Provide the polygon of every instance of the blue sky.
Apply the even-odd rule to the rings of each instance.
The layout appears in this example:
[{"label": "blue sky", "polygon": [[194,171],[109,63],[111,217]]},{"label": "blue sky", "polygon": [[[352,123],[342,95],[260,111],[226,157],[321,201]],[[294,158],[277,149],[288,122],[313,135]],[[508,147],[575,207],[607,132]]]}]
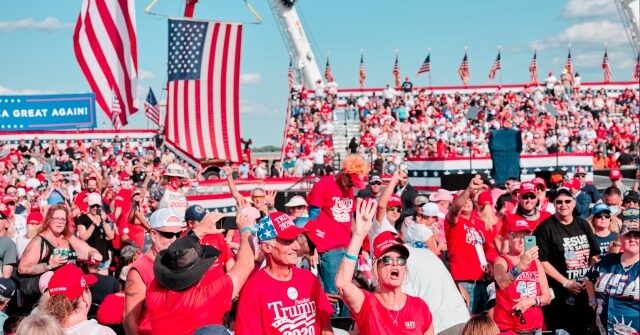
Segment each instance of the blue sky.
[{"label": "blue sky", "polygon": [[[554,0],[520,1],[507,0],[477,1],[468,0],[434,1],[405,0],[399,1],[367,0],[299,0],[296,5],[323,72],[326,57],[329,53],[333,74],[341,88],[357,87],[360,49],[364,50],[368,87],[380,87],[393,81],[391,73],[396,48],[399,52],[402,77],[409,75],[416,85],[425,85],[428,77],[414,75],[431,47],[432,85],[460,85],[457,71],[466,45],[468,49],[472,85],[487,84],[489,70],[496,56],[498,44],[502,47],[502,83],[523,83],[529,79],[528,67],[535,45],[538,50],[538,65],[540,80],[550,71],[560,72],[566,59],[567,44],[571,43],[574,66],[585,81],[602,81],[601,63],[604,43],[608,43],[613,80],[629,81],[634,57],[612,0]],[[86,93],[89,89],[73,53],[72,39],[73,29],[81,6],[82,0],[47,1],[43,0],[0,1],[0,94]],[[253,6],[265,20],[261,25],[249,24],[244,27],[241,66],[241,133],[244,138],[253,138],[254,146],[281,145],[287,97],[288,54],[266,0],[250,0]],[[136,1],[140,80],[139,87],[140,106],[150,85],[159,98],[166,79],[166,47],[167,29],[166,18],[144,14],[144,8],[151,0]],[[200,0],[195,13],[196,18],[250,22],[255,20],[241,0]],[[159,0],[153,11],[162,14],[180,16],[185,1]],[[141,111],[133,117],[128,128],[146,128],[147,120]],[[106,124],[106,117],[99,111],[99,124]]]}]

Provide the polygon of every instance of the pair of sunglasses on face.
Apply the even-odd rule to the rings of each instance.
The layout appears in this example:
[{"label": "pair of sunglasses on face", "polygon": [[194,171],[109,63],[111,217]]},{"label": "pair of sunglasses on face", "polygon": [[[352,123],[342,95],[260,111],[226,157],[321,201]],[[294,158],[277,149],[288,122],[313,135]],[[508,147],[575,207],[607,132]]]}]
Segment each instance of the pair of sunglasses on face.
[{"label": "pair of sunglasses on face", "polygon": [[400,266],[404,266],[407,262],[407,258],[400,256],[395,258],[390,256],[382,256],[378,261],[386,266],[391,265],[395,263]]},{"label": "pair of sunglasses on face", "polygon": [[165,232],[157,230],[155,230],[158,234],[167,239],[171,239],[175,237],[176,239],[181,237],[183,233],[182,231],[176,232]]},{"label": "pair of sunglasses on face", "polygon": [[395,212],[400,213],[402,212],[402,207],[387,207],[387,211],[391,212]]}]

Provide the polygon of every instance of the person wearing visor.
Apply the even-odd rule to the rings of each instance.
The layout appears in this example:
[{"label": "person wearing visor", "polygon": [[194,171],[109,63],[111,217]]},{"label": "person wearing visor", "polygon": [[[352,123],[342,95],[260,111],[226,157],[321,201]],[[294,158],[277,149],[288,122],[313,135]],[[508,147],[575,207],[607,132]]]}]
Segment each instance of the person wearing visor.
[{"label": "person wearing visor", "polygon": [[640,330],[640,304],[639,295],[640,287],[638,286],[640,274],[640,227],[638,219],[624,220],[620,234],[623,253],[611,253],[603,256],[601,260],[592,267],[587,275],[586,287],[589,298],[589,304],[597,312],[596,324],[601,334],[637,334]]},{"label": "person wearing visor", "polygon": [[543,328],[544,322],[541,307],[550,303],[551,296],[546,276],[542,265],[538,258],[538,246],[525,244],[525,239],[530,239],[532,232],[531,226],[525,220],[508,221],[507,236],[508,252],[496,257],[494,265],[494,277],[497,285],[496,296],[496,305],[493,312],[493,317],[502,333],[509,331],[517,333],[535,333]]},{"label": "person wearing visor", "polygon": [[[322,177],[313,187],[307,197],[309,205],[309,220],[305,226],[310,240],[316,245],[319,256],[319,276],[325,291],[332,294],[338,293],[334,283],[336,271],[350,241],[352,219],[355,208],[354,193],[354,188],[359,189],[364,188],[364,178],[367,173],[368,165],[360,156],[350,155],[343,161],[341,170],[334,175]],[[336,306],[336,316],[348,316],[348,311],[344,308]]]},{"label": "person wearing visor", "polygon": [[308,219],[308,204],[303,196],[295,195],[284,205],[286,209],[288,215],[294,218],[294,222],[295,222],[297,226],[304,226],[304,225]]},{"label": "person wearing visor", "polygon": [[[333,334],[330,321],[333,310],[318,278],[309,271],[296,267],[298,260],[298,252],[301,247],[300,242],[304,229],[295,225],[291,216],[280,212],[273,212],[259,220],[257,227],[257,236],[260,248],[266,259],[266,266],[253,275],[247,282],[240,296],[238,307],[235,334],[239,335],[300,333],[305,334]],[[294,309],[300,312],[294,317],[287,312]],[[305,322],[296,322],[303,318]]]},{"label": "person wearing visor", "polygon": [[409,257],[409,250],[402,243],[398,236],[389,231],[381,232],[373,241],[373,257],[372,272],[377,285],[376,293],[372,293],[357,287],[352,281],[358,254],[362,246],[362,242],[374,224],[373,219],[376,212],[377,204],[375,200],[369,200],[362,203],[358,208],[355,221],[352,226],[352,236],[347,251],[341,263],[336,276],[336,285],[343,300],[348,307],[356,323],[359,333],[363,335],[384,334],[434,334],[432,316],[428,306],[421,298],[408,295],[401,290],[407,274],[406,264]]}]

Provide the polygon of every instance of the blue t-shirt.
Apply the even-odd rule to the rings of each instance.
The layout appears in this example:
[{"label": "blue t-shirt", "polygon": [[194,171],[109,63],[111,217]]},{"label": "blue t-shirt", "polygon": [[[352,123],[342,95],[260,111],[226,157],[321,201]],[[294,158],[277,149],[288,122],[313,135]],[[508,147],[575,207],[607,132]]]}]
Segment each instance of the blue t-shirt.
[{"label": "blue t-shirt", "polygon": [[621,254],[607,254],[596,264],[592,266],[587,276],[594,284],[598,304],[597,309],[598,317],[596,322],[600,330],[601,334],[632,334],[637,333],[640,329],[640,262],[637,262],[625,271],[620,262]]},{"label": "blue t-shirt", "polygon": [[619,234],[612,232],[611,231],[609,235],[605,237],[601,237],[596,234],[594,234],[596,238],[596,240],[600,249],[600,257],[602,257],[606,255],[609,251],[609,247],[612,241],[616,240]]},{"label": "blue t-shirt", "polygon": [[50,194],[50,195],[47,202],[48,202],[49,205],[54,205],[59,203],[63,203],[65,200],[61,193],[56,190],[53,190]]}]

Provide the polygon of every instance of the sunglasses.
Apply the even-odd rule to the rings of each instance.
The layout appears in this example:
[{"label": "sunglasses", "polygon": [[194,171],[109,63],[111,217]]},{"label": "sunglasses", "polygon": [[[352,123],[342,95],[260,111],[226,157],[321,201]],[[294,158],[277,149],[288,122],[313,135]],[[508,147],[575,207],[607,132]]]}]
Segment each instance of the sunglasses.
[{"label": "sunglasses", "polygon": [[382,185],[382,182],[376,181],[374,182],[370,182],[370,185]]},{"label": "sunglasses", "polygon": [[8,206],[15,206],[16,205],[15,202],[9,202],[5,205]]},{"label": "sunglasses", "polygon": [[401,211],[402,213],[402,207],[397,207],[397,206],[395,207],[389,207],[388,206],[387,211],[400,213]]},{"label": "sunglasses", "polygon": [[513,315],[519,318],[519,323],[522,325],[526,324],[527,322],[523,315],[522,311],[520,310],[513,310]]},{"label": "sunglasses", "polygon": [[97,209],[101,208],[101,205],[93,205],[89,207],[93,209]]},{"label": "sunglasses", "polygon": [[386,267],[395,263],[400,266],[404,266],[407,262],[407,258],[402,256],[400,256],[396,258],[389,256],[383,256],[377,261],[383,263]]},{"label": "sunglasses", "polygon": [[182,233],[183,233],[182,231],[176,232],[162,232],[164,231],[155,230],[158,234],[167,239],[171,239],[175,237],[176,239],[181,237]]},{"label": "sunglasses", "polygon": [[521,196],[523,200],[533,200],[537,198],[537,195],[533,194],[526,194]]},{"label": "sunglasses", "polygon": [[256,200],[260,200],[265,198],[265,196],[257,195],[259,196],[251,196],[252,199]]},{"label": "sunglasses", "polygon": [[587,175],[578,174],[580,175],[576,174],[575,177],[578,178],[585,178],[586,176]]},{"label": "sunglasses", "polygon": [[556,205],[569,204],[574,200],[570,199],[566,199],[564,200],[555,200],[555,203]]},{"label": "sunglasses", "polygon": [[624,203],[636,203],[636,204],[640,203],[640,201],[636,200],[625,200]]},{"label": "sunglasses", "polygon": [[609,213],[599,213],[594,215],[594,218],[598,218],[599,219],[604,217],[605,218],[610,218],[611,216],[611,214]]}]

